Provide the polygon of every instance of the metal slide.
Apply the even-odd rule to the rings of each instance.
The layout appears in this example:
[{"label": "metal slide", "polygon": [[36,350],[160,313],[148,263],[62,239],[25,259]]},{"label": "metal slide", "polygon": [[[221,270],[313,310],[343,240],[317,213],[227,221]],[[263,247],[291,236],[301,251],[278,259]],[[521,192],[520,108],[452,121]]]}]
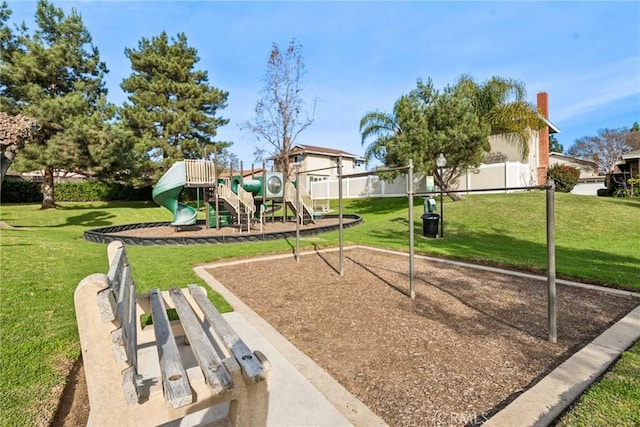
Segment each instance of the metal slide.
[{"label": "metal slide", "polygon": [[155,202],[171,211],[174,215],[173,219],[172,226],[181,226],[194,225],[196,221],[197,212],[195,208],[178,202],[178,198],[186,182],[186,172],[184,160],[173,164],[169,170],[160,178],[153,189],[152,195]]}]

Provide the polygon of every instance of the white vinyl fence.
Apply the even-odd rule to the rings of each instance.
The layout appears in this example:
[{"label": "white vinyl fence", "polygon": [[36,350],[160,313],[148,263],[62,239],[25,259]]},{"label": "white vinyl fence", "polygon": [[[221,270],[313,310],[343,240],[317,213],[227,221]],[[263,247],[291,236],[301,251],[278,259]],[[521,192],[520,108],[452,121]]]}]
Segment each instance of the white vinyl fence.
[{"label": "white vinyl fence", "polygon": [[[463,190],[491,189],[528,186],[532,185],[532,180],[528,165],[517,162],[506,162],[493,164],[483,164],[475,171],[469,170],[461,176],[456,189]],[[406,175],[399,176],[392,182],[386,182],[375,175],[363,177],[343,178],[343,198],[394,197],[406,196],[407,190]],[[313,182],[310,185],[310,193],[313,200],[338,199],[338,181],[334,176],[326,180]],[[414,192],[421,192],[426,191],[426,180],[424,176],[416,174],[414,178],[413,187]],[[504,189],[491,192],[505,192]]]}]

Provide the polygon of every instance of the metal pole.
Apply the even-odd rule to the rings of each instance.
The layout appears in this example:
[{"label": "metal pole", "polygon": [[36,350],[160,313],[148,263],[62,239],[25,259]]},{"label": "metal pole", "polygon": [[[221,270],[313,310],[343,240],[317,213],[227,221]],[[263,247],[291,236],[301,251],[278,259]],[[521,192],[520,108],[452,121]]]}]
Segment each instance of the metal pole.
[{"label": "metal pole", "polygon": [[300,250],[300,197],[299,172],[300,168],[299,165],[295,165],[296,172],[295,170],[296,178],[296,214],[295,212],[296,220],[296,262],[299,262]]},{"label": "metal pole", "polygon": [[215,213],[216,229],[219,230],[220,226],[219,203],[219,195],[217,185],[218,187],[217,178],[217,149],[214,152],[214,172],[215,170],[214,177],[214,199]]},{"label": "metal pole", "polygon": [[555,202],[554,198],[555,190],[555,183],[550,177],[547,182],[546,199],[547,229],[547,266],[548,288],[548,326],[549,342],[553,343],[557,343],[557,313],[556,290],[556,269],[555,246],[555,219],[554,215],[555,207]]},{"label": "metal pole", "polygon": [[409,260],[410,290],[410,298],[415,300],[415,288],[414,265],[414,217],[413,194],[413,160],[409,158],[409,165],[407,179],[408,212],[409,228],[409,249],[410,253]]},{"label": "metal pole", "polygon": [[[263,178],[262,187],[262,205],[265,206],[265,210],[266,208],[266,204],[267,182],[266,163],[264,160],[262,163],[262,174]],[[262,219],[262,226],[266,225],[266,219],[264,216]],[[272,219],[273,217],[273,209],[272,211]]]},{"label": "metal pole", "polygon": [[443,187],[444,183],[443,172],[442,173],[443,168],[439,168],[440,174],[440,238],[443,238],[443,228],[444,223],[443,212]]},{"label": "metal pole", "polygon": [[337,164],[338,172],[339,213],[339,270],[340,276],[344,276],[344,253],[343,230],[343,198],[342,191],[343,193],[342,184],[342,157],[339,155]]}]

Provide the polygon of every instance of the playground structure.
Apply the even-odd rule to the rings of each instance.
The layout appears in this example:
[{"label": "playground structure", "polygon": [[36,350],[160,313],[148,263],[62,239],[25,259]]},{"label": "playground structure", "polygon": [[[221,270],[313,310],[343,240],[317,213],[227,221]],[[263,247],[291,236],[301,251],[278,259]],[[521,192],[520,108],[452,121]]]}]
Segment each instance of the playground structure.
[{"label": "playground structure", "polygon": [[278,204],[283,205],[292,212],[298,223],[302,224],[314,221],[313,203],[308,192],[301,183],[284,182],[282,172],[266,171],[264,167],[259,173],[253,173],[248,177],[244,177],[242,172],[238,175],[234,175],[232,170],[229,177],[221,177],[217,175],[215,161],[195,160],[185,160],[174,163],[171,167],[158,181],[153,189],[153,200],[173,213],[172,225],[178,229],[196,224],[197,209],[178,201],[183,188],[203,188],[206,195],[207,228],[237,225],[239,229],[249,231],[253,223],[259,223],[261,230],[265,223],[267,203],[271,202],[273,212]]}]

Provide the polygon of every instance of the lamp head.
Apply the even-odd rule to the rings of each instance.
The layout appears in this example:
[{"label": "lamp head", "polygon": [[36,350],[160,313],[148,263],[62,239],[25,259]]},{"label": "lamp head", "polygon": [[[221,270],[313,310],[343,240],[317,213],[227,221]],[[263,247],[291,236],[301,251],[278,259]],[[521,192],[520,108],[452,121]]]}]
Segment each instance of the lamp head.
[{"label": "lamp head", "polygon": [[444,168],[446,165],[446,159],[442,153],[441,152],[439,156],[436,160],[436,164],[438,168]]}]

